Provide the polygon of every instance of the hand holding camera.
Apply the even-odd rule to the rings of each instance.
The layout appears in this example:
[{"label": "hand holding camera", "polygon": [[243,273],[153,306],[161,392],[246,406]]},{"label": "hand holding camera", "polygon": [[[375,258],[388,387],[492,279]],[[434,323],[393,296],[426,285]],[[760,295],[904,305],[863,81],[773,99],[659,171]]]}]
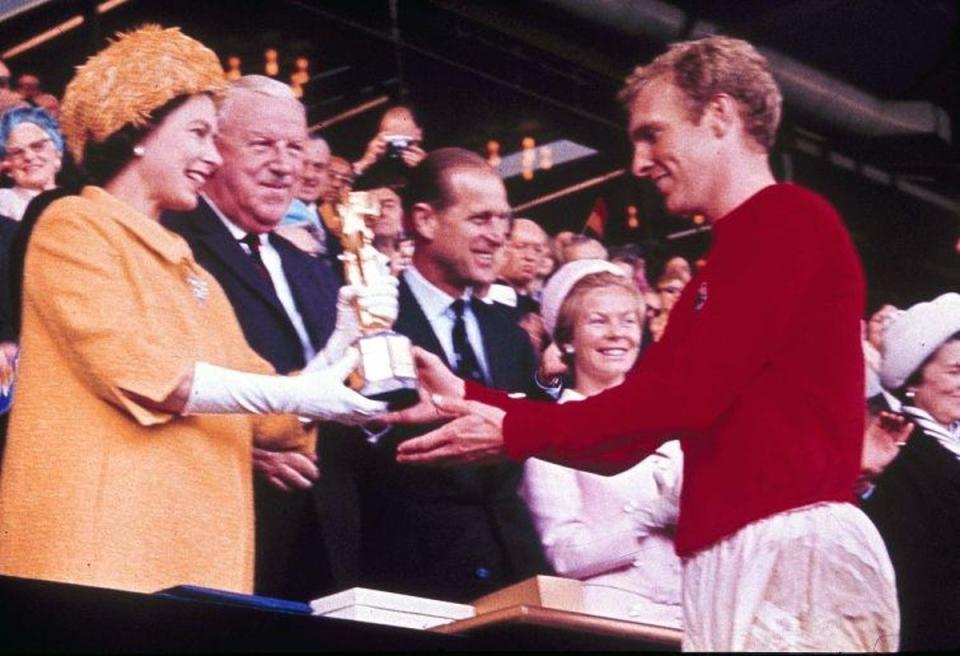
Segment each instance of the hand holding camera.
[{"label": "hand holding camera", "polygon": [[427,154],[421,147],[422,133],[420,129],[416,128],[405,133],[393,131],[382,130],[370,141],[362,158],[353,164],[354,173],[359,176],[381,159],[402,161],[405,166],[410,167],[416,166]]}]

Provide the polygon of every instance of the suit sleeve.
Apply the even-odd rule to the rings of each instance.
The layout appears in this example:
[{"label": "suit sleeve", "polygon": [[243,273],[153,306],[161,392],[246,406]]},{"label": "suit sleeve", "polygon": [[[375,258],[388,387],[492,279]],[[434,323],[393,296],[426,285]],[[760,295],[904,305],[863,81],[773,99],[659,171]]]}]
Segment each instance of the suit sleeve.
[{"label": "suit sleeve", "polygon": [[17,225],[6,219],[0,218],[0,342],[11,341],[16,341],[17,337],[13,323],[12,298],[11,291],[13,282],[10,267],[13,239]]}]

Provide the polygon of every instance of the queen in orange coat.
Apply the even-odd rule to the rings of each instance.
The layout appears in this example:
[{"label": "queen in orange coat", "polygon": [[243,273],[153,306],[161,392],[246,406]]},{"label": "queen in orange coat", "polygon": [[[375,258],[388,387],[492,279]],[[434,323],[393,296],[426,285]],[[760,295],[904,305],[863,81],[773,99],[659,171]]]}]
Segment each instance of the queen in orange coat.
[{"label": "queen in orange coat", "polygon": [[380,407],[341,385],[350,359],[295,377],[280,377],[248,347],[227,297],[214,279],[195,263],[188,245],[156,221],[162,209],[192,209],[201,186],[222,161],[215,145],[216,99],[225,82],[216,54],[176,30],[147,27],[119,38],[80,69],[64,95],[63,127],[74,155],[101,184],[53,202],[41,216],[32,235],[25,264],[22,345],[18,384],[0,483],[0,573],[147,592],[179,584],[194,584],[248,593],[253,583],[252,445],[312,452],[314,440],[299,417],[360,421]]}]

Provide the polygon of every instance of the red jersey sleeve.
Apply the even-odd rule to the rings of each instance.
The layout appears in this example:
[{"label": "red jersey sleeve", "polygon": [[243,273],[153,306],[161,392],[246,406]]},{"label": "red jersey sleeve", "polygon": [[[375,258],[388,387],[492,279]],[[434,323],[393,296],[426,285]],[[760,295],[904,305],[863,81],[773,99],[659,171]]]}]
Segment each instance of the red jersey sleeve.
[{"label": "red jersey sleeve", "polygon": [[[832,256],[821,247],[820,229],[843,229],[831,207],[807,192],[783,204],[782,194],[760,193],[745,216],[733,213],[716,224],[716,242],[705,273],[689,283],[674,310],[665,337],[622,385],[575,404],[552,405],[512,400],[499,406],[507,411],[503,426],[507,453],[516,458],[536,456],[564,464],[610,473],[626,468],[673,436],[707,429],[743,394],[753,379],[801,331],[823,258]],[[827,213],[833,218],[829,221],[817,221]]]}]

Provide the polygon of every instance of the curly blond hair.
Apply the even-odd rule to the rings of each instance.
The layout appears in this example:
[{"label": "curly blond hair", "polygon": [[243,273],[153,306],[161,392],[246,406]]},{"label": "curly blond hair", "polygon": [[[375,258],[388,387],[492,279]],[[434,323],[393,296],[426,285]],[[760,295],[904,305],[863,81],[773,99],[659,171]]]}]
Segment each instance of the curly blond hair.
[{"label": "curly blond hair", "polygon": [[627,78],[618,98],[629,110],[643,88],[654,79],[666,78],[684,94],[689,120],[699,123],[707,103],[717,93],[726,93],[735,99],[747,133],[768,152],[772,148],[781,117],[782,107],[782,95],[765,58],[747,41],[723,36],[712,36],[696,40],[676,43],[646,66],[638,66]]}]

